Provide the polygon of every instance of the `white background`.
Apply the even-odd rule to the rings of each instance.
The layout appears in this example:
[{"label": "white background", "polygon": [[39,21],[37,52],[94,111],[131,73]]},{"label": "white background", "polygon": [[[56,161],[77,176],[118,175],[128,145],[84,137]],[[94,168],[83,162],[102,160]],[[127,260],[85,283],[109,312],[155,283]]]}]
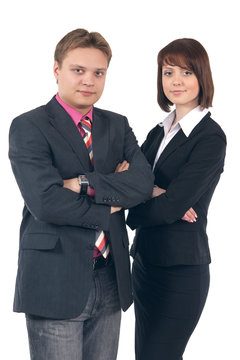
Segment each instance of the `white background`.
[{"label": "white background", "polygon": [[[2,115],[0,124],[1,148],[1,180],[0,189],[1,209],[0,294],[0,358],[4,360],[29,360],[27,337],[25,326],[24,315],[12,313],[12,305],[17,264],[18,242],[18,234],[23,203],[11,171],[7,153],[8,149],[8,131],[12,119],[21,113],[48,102],[57,90],[52,71],[54,50],[57,43],[67,32],[80,27],[99,32],[105,37],[112,47],[113,57],[109,70],[104,94],[97,106],[121,113],[127,116],[141,145],[149,130],[164,117],[157,104],[156,95],[157,54],[160,49],[172,40],[182,37],[191,37],[200,41],[209,53],[215,86],[215,95],[212,116],[222,127],[228,136],[228,146],[225,170],[210,206],[208,231],[213,262],[211,266],[211,286],[207,303],[200,321],[186,349],[184,360],[213,360],[240,359],[239,340],[240,273],[239,268],[240,249],[239,242],[240,238],[237,230],[239,197],[238,177],[239,173],[239,92],[240,88],[239,65],[239,19],[236,0],[214,2],[203,0],[196,2],[188,0],[163,2],[154,0],[142,1],[73,0],[63,1],[50,0],[45,2],[8,0],[0,9],[1,39],[0,93]],[[123,315],[118,360],[134,360],[134,316],[132,307]],[[130,233],[131,240],[134,233]]]}]

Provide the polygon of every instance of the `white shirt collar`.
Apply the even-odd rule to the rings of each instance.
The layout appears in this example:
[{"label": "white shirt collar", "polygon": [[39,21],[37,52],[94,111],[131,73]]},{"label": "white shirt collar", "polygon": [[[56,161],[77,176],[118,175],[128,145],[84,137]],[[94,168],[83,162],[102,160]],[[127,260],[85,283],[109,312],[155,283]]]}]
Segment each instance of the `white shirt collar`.
[{"label": "white shirt collar", "polygon": [[[208,112],[208,109],[205,109],[201,110],[200,105],[199,105],[184,116],[175,126],[180,126],[186,136],[188,137],[193,130],[202,119]],[[167,133],[175,117],[175,110],[174,110],[165,118],[163,122],[158,125],[163,126],[165,130]]]}]

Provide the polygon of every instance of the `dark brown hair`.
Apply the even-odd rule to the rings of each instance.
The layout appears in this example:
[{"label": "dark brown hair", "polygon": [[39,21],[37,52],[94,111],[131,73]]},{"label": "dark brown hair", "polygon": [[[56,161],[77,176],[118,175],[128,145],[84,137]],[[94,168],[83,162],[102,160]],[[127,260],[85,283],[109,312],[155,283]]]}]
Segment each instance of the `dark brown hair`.
[{"label": "dark brown hair", "polygon": [[70,32],[63,37],[59,42],[56,47],[54,55],[54,59],[58,62],[60,67],[61,67],[64,58],[70,50],[78,48],[95,48],[103,52],[106,56],[109,64],[112,56],[112,52],[110,46],[101,34],[97,32],[89,32],[84,29],[77,29]]},{"label": "dark brown hair", "polygon": [[202,45],[197,40],[186,38],[174,40],[161,50],[158,55],[158,78],[157,83],[158,89],[158,93],[157,97],[158,103],[162,110],[169,112],[170,108],[173,104],[164,94],[162,84],[162,69],[163,65],[179,66],[180,67],[185,68],[193,72],[196,76],[198,80],[200,89],[199,94],[199,105],[203,108],[207,108],[211,106],[214,92],[214,88],[208,54]]}]

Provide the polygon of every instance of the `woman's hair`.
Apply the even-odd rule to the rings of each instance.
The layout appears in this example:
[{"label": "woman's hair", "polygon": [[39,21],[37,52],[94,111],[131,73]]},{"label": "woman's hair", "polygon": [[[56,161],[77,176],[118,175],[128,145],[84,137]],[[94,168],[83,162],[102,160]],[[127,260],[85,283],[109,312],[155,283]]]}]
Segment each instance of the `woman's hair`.
[{"label": "woman's hair", "polygon": [[174,40],[161,50],[158,55],[158,80],[157,78],[158,93],[157,97],[158,103],[162,110],[170,113],[170,108],[173,104],[164,94],[162,83],[162,69],[163,65],[179,66],[180,67],[192,71],[198,79],[200,91],[198,101],[201,108],[207,108],[211,106],[214,92],[214,88],[208,54],[202,45],[196,40],[188,38]]},{"label": "woman's hair", "polygon": [[95,48],[101,51],[106,55],[108,63],[109,64],[112,56],[112,52],[110,46],[101,34],[97,32],[89,32],[84,29],[77,29],[70,32],[63,37],[59,42],[56,47],[54,55],[54,60],[58,62],[60,67],[61,67],[63,60],[69,51],[78,48]]}]

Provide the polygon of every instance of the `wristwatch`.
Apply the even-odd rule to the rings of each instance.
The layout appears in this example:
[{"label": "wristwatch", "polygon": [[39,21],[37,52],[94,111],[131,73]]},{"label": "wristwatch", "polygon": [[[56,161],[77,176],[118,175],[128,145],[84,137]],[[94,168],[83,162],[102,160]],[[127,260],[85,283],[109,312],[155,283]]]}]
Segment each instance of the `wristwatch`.
[{"label": "wristwatch", "polygon": [[80,195],[86,195],[87,193],[88,188],[89,184],[89,182],[86,176],[84,175],[79,175],[78,177],[78,181],[81,188],[80,193]]}]

